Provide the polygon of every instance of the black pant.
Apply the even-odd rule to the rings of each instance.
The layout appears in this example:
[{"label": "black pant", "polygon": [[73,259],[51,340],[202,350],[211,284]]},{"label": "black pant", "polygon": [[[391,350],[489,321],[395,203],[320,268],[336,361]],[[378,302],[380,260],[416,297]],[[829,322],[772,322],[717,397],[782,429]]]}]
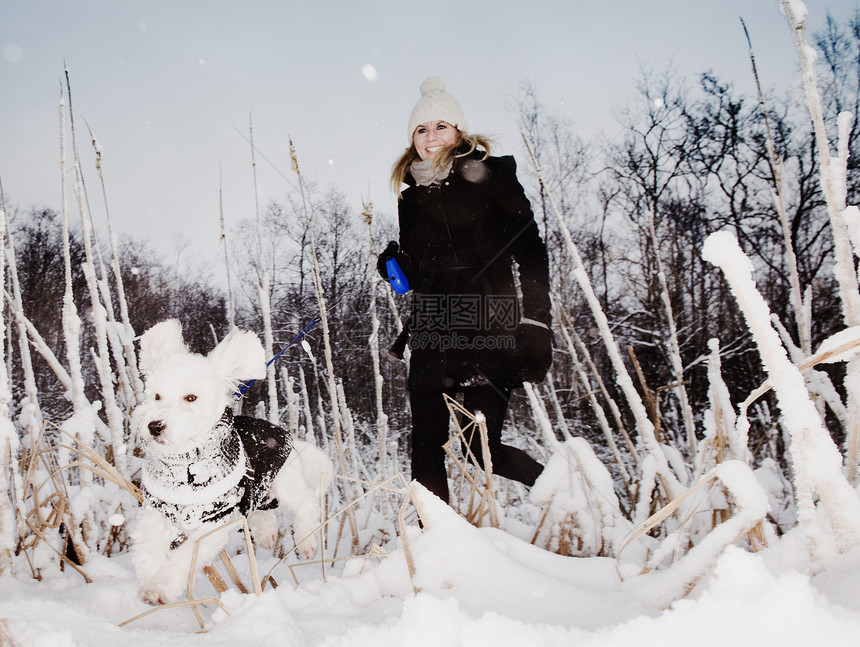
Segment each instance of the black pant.
[{"label": "black pant", "polygon": [[[412,466],[412,476],[444,501],[449,503],[449,493],[443,445],[449,440],[449,412],[443,397],[443,392],[453,396],[454,392],[441,390],[411,390],[410,395],[413,425],[411,462]],[[522,450],[501,443],[501,433],[511,394],[511,390],[489,385],[462,389],[464,396],[463,407],[473,413],[480,411],[485,416],[493,473],[532,486],[544,467]],[[471,449],[481,463],[482,457],[480,434],[476,429]]]}]

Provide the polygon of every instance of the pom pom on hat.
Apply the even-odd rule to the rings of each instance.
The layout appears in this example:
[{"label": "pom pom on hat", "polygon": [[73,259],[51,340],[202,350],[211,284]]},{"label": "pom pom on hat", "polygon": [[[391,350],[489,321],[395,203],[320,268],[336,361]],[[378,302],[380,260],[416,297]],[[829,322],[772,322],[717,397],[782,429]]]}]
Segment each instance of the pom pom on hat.
[{"label": "pom pom on hat", "polygon": [[426,79],[420,86],[420,94],[423,96],[437,92],[443,92],[446,87],[441,78],[433,76]]},{"label": "pom pom on hat", "polygon": [[438,77],[433,76],[426,79],[420,86],[421,97],[414,107],[409,120],[407,137],[411,144],[414,132],[420,124],[435,121],[444,121],[454,126],[461,131],[467,131],[467,126],[465,117],[458,101],[449,93],[445,89],[445,83]]}]

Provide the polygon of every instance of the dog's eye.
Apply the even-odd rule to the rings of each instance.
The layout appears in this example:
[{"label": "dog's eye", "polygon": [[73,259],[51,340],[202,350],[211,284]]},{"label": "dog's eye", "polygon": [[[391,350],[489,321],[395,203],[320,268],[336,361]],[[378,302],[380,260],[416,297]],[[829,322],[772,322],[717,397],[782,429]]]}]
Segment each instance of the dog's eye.
[{"label": "dog's eye", "polygon": [[189,394],[185,396],[184,400],[187,402],[191,403],[197,400],[197,396],[193,394]]},{"label": "dog's eye", "polygon": [[161,397],[160,394],[156,393],[154,397],[155,400],[158,401],[162,398]]}]

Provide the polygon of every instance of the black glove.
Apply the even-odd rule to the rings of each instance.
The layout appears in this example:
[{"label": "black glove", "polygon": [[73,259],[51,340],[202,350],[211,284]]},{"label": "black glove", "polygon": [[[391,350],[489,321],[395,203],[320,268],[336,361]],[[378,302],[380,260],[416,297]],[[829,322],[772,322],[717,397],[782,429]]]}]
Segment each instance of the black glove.
[{"label": "black glove", "polygon": [[387,261],[394,258],[411,284],[414,274],[414,264],[410,256],[400,250],[398,242],[394,241],[390,241],[384,251],[378,255],[377,270],[379,274],[387,282],[389,278],[386,266]]},{"label": "black glove", "polygon": [[522,381],[533,382],[539,382],[545,377],[552,363],[552,352],[553,334],[550,328],[543,323],[523,318],[515,330],[516,352],[520,367],[519,377]]}]

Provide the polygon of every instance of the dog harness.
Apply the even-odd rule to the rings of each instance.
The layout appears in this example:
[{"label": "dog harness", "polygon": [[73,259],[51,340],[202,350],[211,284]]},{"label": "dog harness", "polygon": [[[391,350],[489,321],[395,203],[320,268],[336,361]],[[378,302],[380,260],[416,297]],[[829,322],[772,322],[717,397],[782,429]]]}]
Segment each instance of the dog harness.
[{"label": "dog harness", "polygon": [[267,495],[273,480],[286,461],[292,448],[289,435],[285,430],[264,420],[245,416],[234,416],[231,410],[227,409],[209,436],[212,442],[191,452],[150,459],[143,466],[142,481],[145,502],[167,517],[180,532],[172,548],[180,544],[188,531],[194,530],[204,523],[221,521],[238,511],[244,515],[256,509],[268,509],[278,504]]}]

